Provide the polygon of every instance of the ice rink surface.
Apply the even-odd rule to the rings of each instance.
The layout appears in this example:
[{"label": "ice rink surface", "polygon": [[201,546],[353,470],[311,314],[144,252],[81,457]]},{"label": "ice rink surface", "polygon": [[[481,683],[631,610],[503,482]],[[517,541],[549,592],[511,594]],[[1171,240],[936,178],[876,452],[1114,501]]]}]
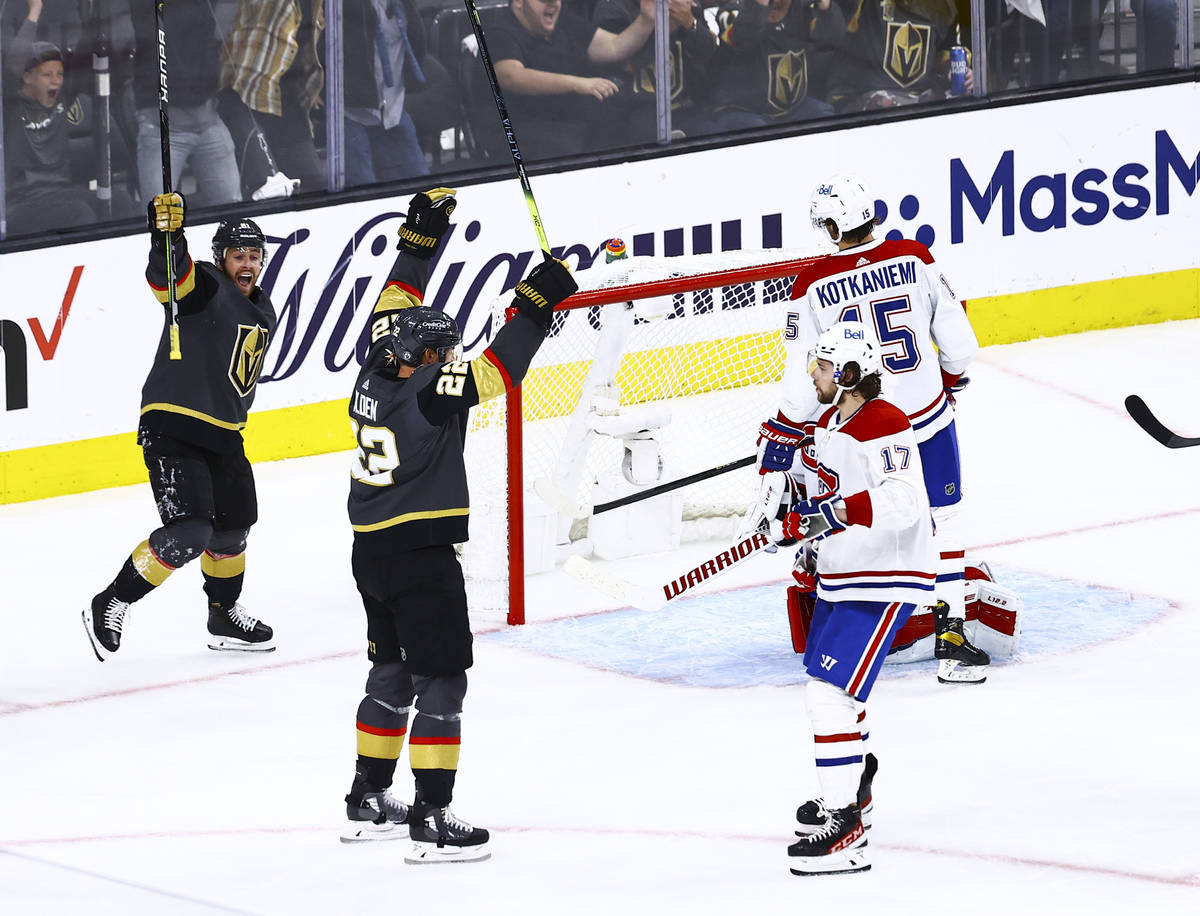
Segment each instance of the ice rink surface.
[{"label": "ice rink surface", "polygon": [[[261,519],[251,536],[244,604],[275,627],[279,649],[270,655],[222,655],[206,649],[204,597],[195,563],[132,609],[120,654],[99,665],[81,628],[79,611],[157,522],[147,485],[0,507],[0,913],[20,914],[658,913],[758,913],[1200,913],[1200,798],[1192,771],[1198,745],[1191,702],[1200,629],[1196,545],[1200,524],[1200,449],[1166,450],[1125,415],[1123,397],[1138,392],[1171,429],[1200,436],[1195,389],[1200,320],[985,348],[959,401],[968,550],[1026,595],[1023,651],[977,688],[939,686],[929,664],[886,666],[868,707],[872,749],[880,760],[868,874],[797,879],[787,869],[794,808],[817,792],[798,658],[790,654],[783,597],[790,556],[757,557],[660,617],[617,607],[557,572],[531,579],[531,623],[519,632],[480,621],[454,811],[493,832],[490,862],[429,868],[402,864],[406,841],[352,847],[337,842],[355,756],[354,717],[366,672],[362,612],[349,571],[346,453],[257,466]],[[623,576],[649,577],[713,545],[616,565]],[[404,755],[396,786],[410,787]]]}]

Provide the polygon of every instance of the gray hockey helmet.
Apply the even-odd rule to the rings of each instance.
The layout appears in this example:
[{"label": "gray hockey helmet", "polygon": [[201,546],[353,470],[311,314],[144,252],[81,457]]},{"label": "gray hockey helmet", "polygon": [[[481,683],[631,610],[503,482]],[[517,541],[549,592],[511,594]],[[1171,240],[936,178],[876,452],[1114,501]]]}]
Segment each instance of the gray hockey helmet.
[{"label": "gray hockey helmet", "polygon": [[391,332],[393,357],[400,362],[414,367],[421,365],[425,348],[436,351],[438,362],[444,361],[446,354],[459,346],[461,342],[461,335],[455,321],[442,311],[424,306],[417,306],[402,310],[393,320]]}]

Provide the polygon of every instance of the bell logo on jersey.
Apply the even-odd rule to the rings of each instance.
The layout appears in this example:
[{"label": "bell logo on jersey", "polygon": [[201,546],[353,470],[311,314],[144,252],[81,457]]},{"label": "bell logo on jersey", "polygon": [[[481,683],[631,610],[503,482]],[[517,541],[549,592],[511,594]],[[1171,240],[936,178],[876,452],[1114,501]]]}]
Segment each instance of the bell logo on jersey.
[{"label": "bell logo on jersey", "polygon": [[829,655],[823,654],[821,657],[821,668],[827,671],[831,671],[834,666],[837,662],[837,659]]}]

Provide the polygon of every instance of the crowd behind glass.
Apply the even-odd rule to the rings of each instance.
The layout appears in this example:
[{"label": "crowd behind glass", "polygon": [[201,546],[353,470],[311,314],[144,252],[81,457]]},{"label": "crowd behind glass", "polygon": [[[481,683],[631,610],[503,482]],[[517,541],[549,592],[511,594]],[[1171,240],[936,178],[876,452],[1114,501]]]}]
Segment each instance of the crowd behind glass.
[{"label": "crowd behind glass", "polygon": [[[537,0],[478,0],[487,43],[526,162],[596,154],[840,118],[905,106],[947,106],[974,95],[1001,96],[1195,66],[1195,0]],[[510,155],[464,5],[454,0],[169,0],[164,4],[172,187],[187,194],[190,209],[309,194],[508,164]],[[3,237],[34,236],[135,217],[166,182],[159,132],[159,47],[153,0],[1,0],[3,82]],[[670,85],[669,104],[655,95],[661,84]],[[659,9],[669,24],[655,31]]]}]

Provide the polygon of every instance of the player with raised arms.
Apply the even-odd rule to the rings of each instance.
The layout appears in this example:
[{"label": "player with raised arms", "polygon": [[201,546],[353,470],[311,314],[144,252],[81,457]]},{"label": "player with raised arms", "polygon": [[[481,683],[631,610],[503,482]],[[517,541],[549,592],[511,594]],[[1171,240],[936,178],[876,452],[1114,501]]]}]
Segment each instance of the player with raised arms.
[{"label": "player with raised arms", "polygon": [[814,424],[804,475],[809,498],[793,504],[781,522],[785,539],[799,539],[797,579],[816,573],[816,594],[803,662],[812,679],[805,688],[822,798],[805,803],[797,813],[800,838],[788,848],[790,868],[796,876],[868,870],[863,809],[870,797],[870,772],[866,766],[865,704],[895,635],[916,607],[930,603],[937,574],[932,525],[916,437],[905,413],[881,397],[881,351],[869,329],[859,322],[841,321],[819,335],[809,361],[812,388],[822,410]]},{"label": "player with raised arms", "polygon": [[[469,408],[519,385],[551,325],[554,307],[577,289],[566,265],[547,256],[514,290],[515,317],[500,329],[485,352],[471,361],[459,361],[460,331],[451,317],[422,305],[430,264],[457,203],[454,190],[437,188],[413,196],[400,234],[399,253],[371,317],[369,349],[349,402],[349,417],[359,450],[352,467],[348,511],[354,534],[352,569],[365,609],[370,670],[357,714],[357,763],[347,803],[346,841],[412,838],[408,863],[479,861],[488,857],[489,832],[459,819],[450,810],[460,751],[462,705],[474,656],[464,579],[454,546],[468,539],[469,493],[463,454]],[[406,735],[416,794],[411,805],[389,791]]]}]

